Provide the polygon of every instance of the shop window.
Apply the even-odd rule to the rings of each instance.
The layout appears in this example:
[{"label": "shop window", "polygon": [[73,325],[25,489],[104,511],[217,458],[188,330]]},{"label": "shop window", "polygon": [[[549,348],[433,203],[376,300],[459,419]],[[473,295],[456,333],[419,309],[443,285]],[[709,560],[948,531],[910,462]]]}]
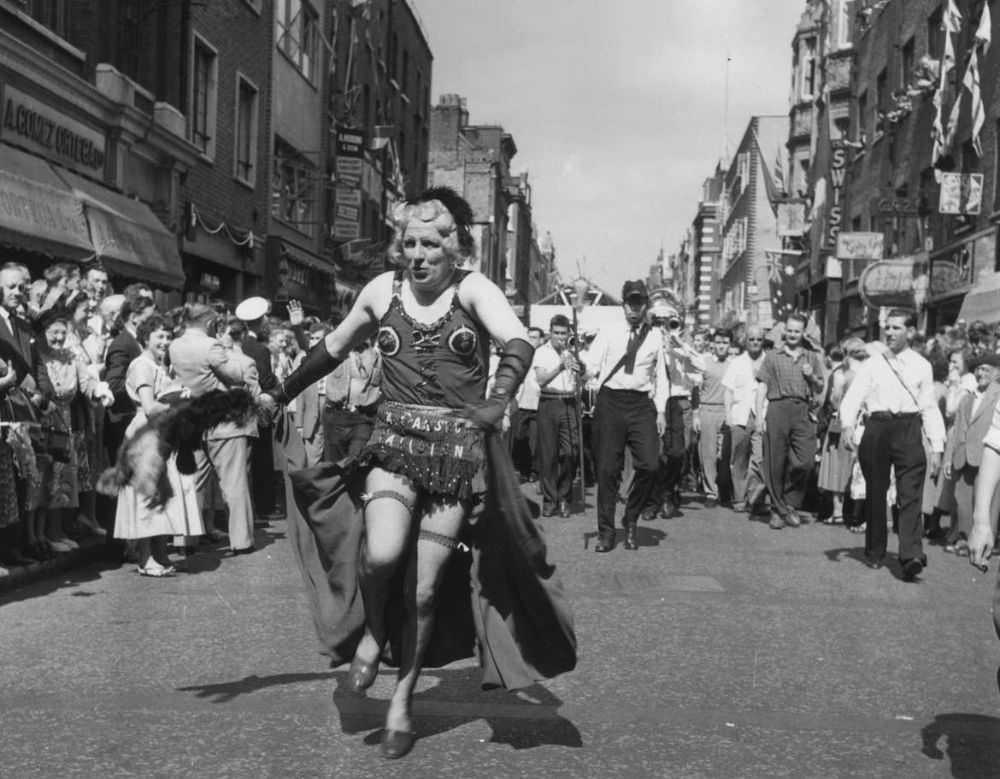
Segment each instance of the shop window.
[{"label": "shop window", "polygon": [[257,87],[241,74],[237,74],[236,127],[234,170],[236,178],[252,186],[256,176],[258,129],[258,119],[259,115],[258,100],[259,93]]},{"label": "shop window", "polygon": [[215,150],[215,135],[217,112],[218,58],[216,50],[195,33],[192,49],[192,80],[190,96],[189,121],[189,138],[201,151],[207,157],[214,158]]},{"label": "shop window", "polygon": [[315,227],[317,169],[302,155],[292,147],[276,138],[272,177],[272,215],[305,234],[310,236],[314,235]]},{"label": "shop window", "polygon": [[300,0],[276,0],[275,17],[277,46],[309,81],[316,81],[316,68],[319,38],[319,18],[317,12],[307,3]]}]

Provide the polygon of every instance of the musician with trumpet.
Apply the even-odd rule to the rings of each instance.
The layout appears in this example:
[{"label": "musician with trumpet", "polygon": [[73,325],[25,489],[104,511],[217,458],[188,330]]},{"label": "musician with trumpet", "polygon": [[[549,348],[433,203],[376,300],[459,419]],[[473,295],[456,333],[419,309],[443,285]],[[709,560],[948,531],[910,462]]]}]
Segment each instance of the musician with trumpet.
[{"label": "musician with trumpet", "polygon": [[649,313],[651,327],[660,333],[666,377],[666,405],[664,429],[661,438],[659,476],[654,494],[646,515],[660,507],[660,516],[667,518],[678,515],[681,501],[680,484],[685,471],[686,455],[698,427],[696,410],[693,406],[695,388],[700,386],[706,369],[704,356],[684,340],[684,326],[679,307],[664,293],[652,298]]}]

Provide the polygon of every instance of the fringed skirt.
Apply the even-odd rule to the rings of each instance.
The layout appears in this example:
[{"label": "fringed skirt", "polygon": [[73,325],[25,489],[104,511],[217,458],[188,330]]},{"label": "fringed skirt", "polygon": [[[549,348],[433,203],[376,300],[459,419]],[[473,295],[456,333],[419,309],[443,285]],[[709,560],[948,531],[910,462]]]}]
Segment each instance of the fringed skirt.
[{"label": "fringed skirt", "polygon": [[473,426],[455,409],[385,401],[379,406],[373,431],[368,443],[357,458],[359,466],[374,466],[408,477],[416,489],[432,494],[455,496],[461,500],[478,500],[486,490],[486,456],[484,431]]}]

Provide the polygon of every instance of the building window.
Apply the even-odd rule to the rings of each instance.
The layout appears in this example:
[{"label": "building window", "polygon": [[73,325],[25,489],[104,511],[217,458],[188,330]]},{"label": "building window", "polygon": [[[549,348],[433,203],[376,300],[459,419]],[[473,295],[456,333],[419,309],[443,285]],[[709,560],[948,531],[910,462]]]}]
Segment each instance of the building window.
[{"label": "building window", "polygon": [[273,165],[272,188],[272,215],[285,222],[306,235],[311,236],[315,233],[316,193],[316,168],[302,154],[280,139],[276,139]]},{"label": "building window", "polygon": [[69,0],[15,0],[14,5],[36,21],[59,36],[65,38],[67,33],[67,23]]},{"label": "building window", "polygon": [[857,102],[856,126],[855,131],[855,141],[864,144],[865,142],[867,130],[867,114],[868,98],[867,91],[863,91],[858,97]]},{"label": "building window", "polygon": [[235,139],[234,150],[234,169],[236,178],[252,186],[255,182],[257,157],[258,125],[258,88],[239,73],[237,74]]},{"label": "building window", "polygon": [[930,57],[940,60],[944,52],[944,37],[945,33],[942,29],[943,15],[940,5],[928,18],[927,23],[927,52]]},{"label": "building window", "polygon": [[319,37],[319,20],[317,12],[307,3],[300,0],[276,0],[276,10],[275,17],[277,46],[307,79],[314,81],[316,77],[316,67]]},{"label": "building window", "polygon": [[915,60],[915,39],[911,36],[902,48],[900,62],[900,73],[899,84],[901,88],[905,89],[911,82],[914,78]]},{"label": "building window", "polygon": [[800,98],[804,100],[810,99],[813,97],[816,84],[817,68],[816,45],[816,39],[812,37],[803,40],[803,52],[801,72],[801,85]]},{"label": "building window", "polygon": [[215,136],[217,107],[218,57],[216,51],[199,36],[195,35],[192,50],[192,79],[189,112],[189,137],[192,142],[206,157],[213,158],[215,153]]},{"label": "building window", "polygon": [[884,129],[884,118],[887,107],[888,96],[887,85],[887,71],[883,68],[879,73],[876,80],[875,102],[874,109],[874,134],[876,139],[882,136]]}]

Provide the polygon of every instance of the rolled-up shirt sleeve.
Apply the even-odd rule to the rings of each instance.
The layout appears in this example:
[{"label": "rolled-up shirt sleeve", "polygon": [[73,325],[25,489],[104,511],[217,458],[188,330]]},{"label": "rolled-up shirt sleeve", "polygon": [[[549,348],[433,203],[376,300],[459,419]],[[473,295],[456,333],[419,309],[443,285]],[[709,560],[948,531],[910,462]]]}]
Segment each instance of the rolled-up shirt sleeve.
[{"label": "rolled-up shirt sleeve", "polygon": [[840,405],[839,414],[843,425],[853,427],[857,424],[860,413],[870,385],[872,373],[869,359],[861,364],[853,380],[845,393]]},{"label": "rolled-up shirt sleeve", "polygon": [[921,376],[919,401],[923,427],[924,432],[931,446],[932,452],[941,454],[944,450],[946,438],[945,426],[934,390],[932,370],[930,364],[925,361],[921,368]]}]

